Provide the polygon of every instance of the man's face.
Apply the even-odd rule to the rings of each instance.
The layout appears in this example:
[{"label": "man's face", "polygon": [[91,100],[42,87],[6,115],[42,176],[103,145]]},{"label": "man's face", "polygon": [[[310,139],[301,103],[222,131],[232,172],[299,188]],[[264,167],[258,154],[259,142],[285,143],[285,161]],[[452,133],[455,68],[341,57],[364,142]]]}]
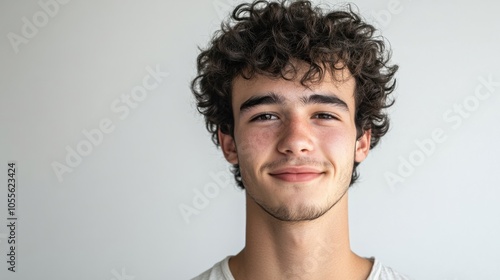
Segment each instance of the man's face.
[{"label": "man's face", "polygon": [[238,76],[233,82],[232,105],[234,116],[234,138],[226,134],[219,133],[222,149],[227,160],[233,164],[239,164],[243,183],[248,194],[262,209],[275,218],[285,221],[299,221],[316,219],[332,208],[348,189],[353,169],[354,161],[360,162],[368,155],[370,135],[368,131],[356,141],[356,129],[354,120],[355,106],[354,94],[355,82],[348,70],[335,72],[335,78],[328,72],[320,83],[311,84],[308,89],[295,80],[273,79],[259,74],[248,80]]}]

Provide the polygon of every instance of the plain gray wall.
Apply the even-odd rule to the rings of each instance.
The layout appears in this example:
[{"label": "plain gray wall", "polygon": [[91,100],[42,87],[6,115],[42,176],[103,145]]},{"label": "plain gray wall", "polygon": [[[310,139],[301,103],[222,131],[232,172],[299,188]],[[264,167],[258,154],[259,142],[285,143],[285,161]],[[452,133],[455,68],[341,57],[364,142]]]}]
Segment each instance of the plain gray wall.
[{"label": "plain gray wall", "polygon": [[[0,9],[0,185],[0,279],[170,279],[188,279],[202,272],[227,255],[238,253],[244,242],[244,194],[235,187],[221,152],[214,147],[195,108],[188,85],[195,74],[197,46],[205,46],[223,17],[237,1],[227,0],[187,1],[41,1],[1,1]],[[500,96],[500,29],[499,4],[493,1],[462,1],[360,0],[355,3],[365,18],[379,27],[391,43],[394,62],[400,65],[391,130],[360,167],[361,179],[350,191],[350,225],[352,250],[363,256],[375,256],[388,265],[417,279],[437,280],[496,279],[500,276],[500,216],[498,164],[500,131],[498,127]],[[7,163],[10,159],[17,161],[17,273],[7,272]],[[186,218],[180,212],[190,207],[197,212]],[[79,159],[68,150],[78,150],[86,154]],[[93,145],[82,130],[94,135]],[[96,136],[96,129],[106,130],[102,137]],[[204,191],[210,196],[205,201],[199,197]]]}]

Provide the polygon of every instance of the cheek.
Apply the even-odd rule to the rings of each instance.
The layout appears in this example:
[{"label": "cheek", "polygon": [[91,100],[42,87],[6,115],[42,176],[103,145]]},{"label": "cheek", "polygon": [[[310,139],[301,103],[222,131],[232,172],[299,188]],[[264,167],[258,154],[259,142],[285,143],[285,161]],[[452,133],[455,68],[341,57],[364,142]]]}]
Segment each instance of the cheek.
[{"label": "cheek", "polygon": [[273,142],[276,139],[275,134],[271,129],[256,129],[252,130],[245,131],[245,133],[241,134],[239,138],[244,140],[237,142],[237,149],[239,158],[245,160],[247,159],[251,161],[255,158],[265,153],[265,151],[273,147]]},{"label": "cheek", "polygon": [[321,151],[326,159],[328,161],[332,164],[336,180],[347,186],[351,178],[354,159],[354,145],[355,137],[353,137],[344,132],[331,130],[333,131],[325,132],[320,134],[321,139],[319,144]]},{"label": "cheek", "polygon": [[354,141],[356,140],[344,131],[338,128],[331,128],[333,129],[322,130],[317,134],[320,148],[327,157],[331,157],[330,159],[337,161],[337,162],[347,160],[354,155]]},{"label": "cheek", "polygon": [[243,141],[239,141],[236,137],[238,159],[241,175],[247,189],[251,188],[259,172],[260,167],[266,160],[266,156],[270,153],[273,146],[272,140],[275,139],[274,134],[268,130],[251,130],[241,133],[239,139],[243,139]]}]

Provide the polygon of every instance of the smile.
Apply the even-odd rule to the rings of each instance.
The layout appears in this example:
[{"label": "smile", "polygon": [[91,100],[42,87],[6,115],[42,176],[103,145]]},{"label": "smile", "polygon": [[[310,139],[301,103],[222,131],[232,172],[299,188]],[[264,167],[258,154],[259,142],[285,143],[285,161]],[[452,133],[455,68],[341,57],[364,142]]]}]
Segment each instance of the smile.
[{"label": "smile", "polygon": [[317,170],[309,168],[286,168],[278,170],[269,173],[272,177],[288,182],[304,182],[312,180],[317,178],[323,174],[324,172]]}]

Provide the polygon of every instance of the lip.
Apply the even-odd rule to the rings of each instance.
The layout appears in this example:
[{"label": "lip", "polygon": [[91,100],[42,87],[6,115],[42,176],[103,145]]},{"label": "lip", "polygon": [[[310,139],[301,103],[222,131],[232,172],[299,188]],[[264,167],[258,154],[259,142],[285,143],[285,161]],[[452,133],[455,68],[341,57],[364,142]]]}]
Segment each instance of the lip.
[{"label": "lip", "polygon": [[275,170],[269,173],[272,177],[288,182],[306,182],[317,178],[323,174],[324,172],[320,170],[314,168],[306,167],[286,167],[288,168],[283,168]]}]

